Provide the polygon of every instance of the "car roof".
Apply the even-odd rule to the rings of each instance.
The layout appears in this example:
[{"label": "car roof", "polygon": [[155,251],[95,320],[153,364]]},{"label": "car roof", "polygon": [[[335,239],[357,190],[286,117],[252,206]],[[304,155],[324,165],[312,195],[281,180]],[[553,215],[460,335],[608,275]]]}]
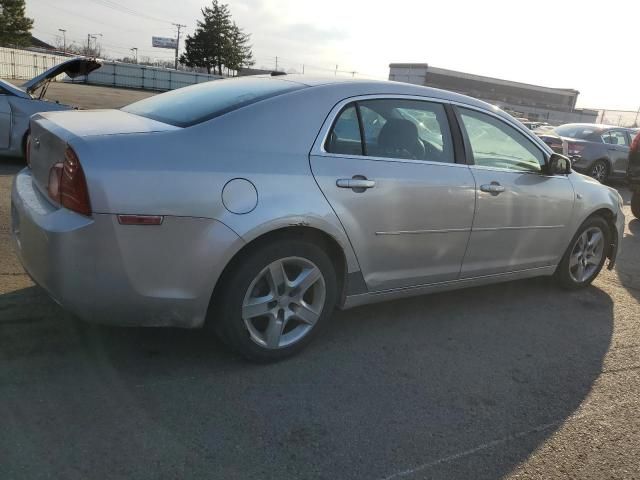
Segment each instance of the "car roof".
[{"label": "car roof", "polygon": [[561,125],[562,127],[567,126],[571,126],[589,128],[593,128],[599,130],[617,129],[633,131],[635,129],[631,128],[605,124],[589,123],[570,123]]},{"label": "car roof", "polygon": [[361,79],[342,77],[313,76],[300,74],[274,75],[258,75],[258,77],[288,81],[311,87],[321,87],[337,89],[353,90],[354,85],[362,95],[384,94],[391,95],[411,95],[435,98],[474,106],[484,109],[502,113],[513,118],[495,106],[480,100],[471,97],[446,90],[393,81],[383,80]]}]

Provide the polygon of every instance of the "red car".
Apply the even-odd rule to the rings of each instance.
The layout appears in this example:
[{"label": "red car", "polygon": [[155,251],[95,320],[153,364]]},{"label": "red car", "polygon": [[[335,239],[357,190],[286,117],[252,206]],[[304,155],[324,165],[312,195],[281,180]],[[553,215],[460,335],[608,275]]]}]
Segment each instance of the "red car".
[{"label": "red car", "polygon": [[640,220],[640,129],[635,136],[630,147],[629,160],[627,175],[630,187],[633,193],[631,203],[631,207],[633,215]]}]

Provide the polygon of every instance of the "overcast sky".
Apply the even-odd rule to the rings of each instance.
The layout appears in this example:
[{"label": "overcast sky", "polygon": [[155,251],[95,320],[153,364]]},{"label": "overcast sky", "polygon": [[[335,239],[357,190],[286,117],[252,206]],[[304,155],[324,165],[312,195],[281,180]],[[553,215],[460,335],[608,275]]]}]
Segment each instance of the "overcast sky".
[{"label": "overcast sky", "polygon": [[[640,1],[622,0],[606,3],[569,0],[542,1],[395,0],[384,2],[372,0],[228,0],[234,19],[252,38],[256,67],[274,68],[277,55],[280,68],[301,70],[305,63],[305,73],[333,74],[333,69],[376,78],[388,78],[388,64],[392,62],[423,62],[438,67],[553,87],[575,88],[581,92],[577,106],[636,110],[640,105]],[[139,54],[155,58],[172,58],[173,51],[151,48],[151,35],[174,37],[172,22],[187,24],[187,33],[192,33],[201,14],[200,9],[209,0],[27,0],[27,14],[35,19],[34,35],[53,44],[59,28],[66,28],[68,41],[86,42],[88,33],[103,33],[100,41],[104,51],[113,56],[125,56],[131,47],[139,47]],[[119,6],[136,11],[126,13]]]}]

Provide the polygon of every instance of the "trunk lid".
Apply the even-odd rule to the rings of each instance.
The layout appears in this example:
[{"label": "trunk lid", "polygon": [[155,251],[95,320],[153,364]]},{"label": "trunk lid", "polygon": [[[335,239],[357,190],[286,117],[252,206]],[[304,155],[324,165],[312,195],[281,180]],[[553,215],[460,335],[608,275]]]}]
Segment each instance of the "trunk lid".
[{"label": "trunk lid", "polygon": [[64,74],[73,79],[82,76],[87,75],[102,66],[101,62],[95,59],[77,57],[63,62],[47,70],[41,74],[24,83],[21,88],[31,94],[46,82],[51,80],[59,75]]},{"label": "trunk lid", "polygon": [[30,164],[33,177],[38,188],[44,195],[48,196],[47,191],[50,170],[53,165],[64,160],[65,151],[68,144],[83,137],[130,134],[144,134],[177,130],[181,128],[155,121],[117,110],[89,110],[85,111],[47,112],[32,116],[30,124]]}]

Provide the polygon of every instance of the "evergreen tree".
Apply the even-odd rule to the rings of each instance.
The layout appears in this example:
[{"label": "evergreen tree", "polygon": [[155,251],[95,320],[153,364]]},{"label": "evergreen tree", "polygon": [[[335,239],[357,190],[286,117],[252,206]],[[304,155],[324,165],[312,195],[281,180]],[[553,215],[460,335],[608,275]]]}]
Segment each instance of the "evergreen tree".
[{"label": "evergreen tree", "polygon": [[180,63],[190,67],[205,67],[209,74],[213,71],[221,75],[223,67],[234,70],[253,64],[249,35],[244,33],[232,20],[228,5],[220,3],[219,0],[212,0],[211,7],[204,7],[201,11],[204,20],[198,21],[198,27],[193,35],[187,35],[185,42],[185,52],[180,59]]},{"label": "evergreen tree", "polygon": [[30,31],[33,25],[33,20],[25,16],[25,0],[0,0],[0,45],[11,46],[29,46],[31,43],[31,35]]}]

